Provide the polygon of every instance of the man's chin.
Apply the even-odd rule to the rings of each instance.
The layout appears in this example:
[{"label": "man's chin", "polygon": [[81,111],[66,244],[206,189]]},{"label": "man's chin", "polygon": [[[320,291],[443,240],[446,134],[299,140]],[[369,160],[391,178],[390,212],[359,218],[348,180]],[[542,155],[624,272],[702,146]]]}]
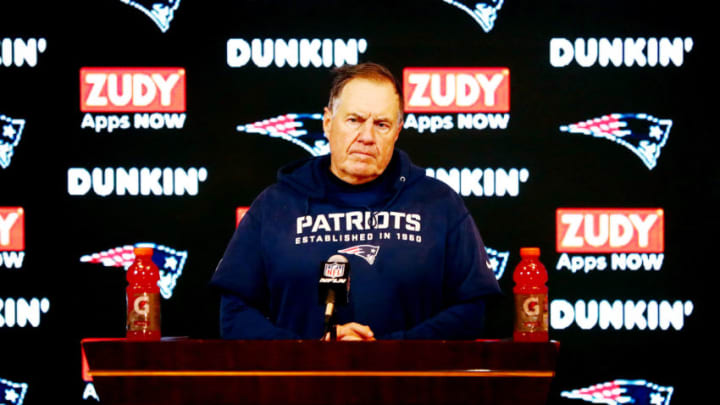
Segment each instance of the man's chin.
[{"label": "man's chin", "polygon": [[367,164],[359,163],[352,163],[354,164],[349,164],[342,168],[342,173],[360,180],[364,182],[370,181],[379,176],[380,174],[376,166]]},{"label": "man's chin", "polygon": [[345,167],[349,170],[353,170],[361,172],[364,171],[374,171],[377,167],[377,163],[375,159],[366,155],[352,155],[346,161]]}]

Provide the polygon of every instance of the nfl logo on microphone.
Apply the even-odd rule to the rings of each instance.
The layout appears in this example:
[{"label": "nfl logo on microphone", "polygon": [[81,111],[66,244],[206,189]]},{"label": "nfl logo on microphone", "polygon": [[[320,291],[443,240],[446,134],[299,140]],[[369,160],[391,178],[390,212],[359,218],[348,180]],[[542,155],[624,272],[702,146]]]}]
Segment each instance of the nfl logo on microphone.
[{"label": "nfl logo on microphone", "polygon": [[345,273],[345,263],[335,263],[331,262],[325,264],[323,274],[324,277],[335,278],[343,277]]}]

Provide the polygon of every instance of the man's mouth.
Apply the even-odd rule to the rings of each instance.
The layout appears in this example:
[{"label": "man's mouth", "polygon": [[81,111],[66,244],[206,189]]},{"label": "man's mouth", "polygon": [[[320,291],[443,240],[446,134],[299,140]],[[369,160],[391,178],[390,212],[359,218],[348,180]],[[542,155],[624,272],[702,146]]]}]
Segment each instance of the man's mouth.
[{"label": "man's mouth", "polygon": [[352,155],[357,157],[366,158],[375,158],[375,154],[369,151],[354,150],[349,152],[349,155]]}]

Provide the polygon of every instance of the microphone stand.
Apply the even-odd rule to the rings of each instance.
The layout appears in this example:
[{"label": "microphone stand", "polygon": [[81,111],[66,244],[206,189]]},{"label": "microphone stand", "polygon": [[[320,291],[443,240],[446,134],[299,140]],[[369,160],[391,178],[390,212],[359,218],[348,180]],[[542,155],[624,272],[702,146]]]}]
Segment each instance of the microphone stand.
[{"label": "microphone stand", "polygon": [[325,317],[325,329],[323,335],[330,333],[330,341],[334,341],[337,340],[337,325],[335,319],[335,315],[333,314],[329,317]]},{"label": "microphone stand", "polygon": [[334,310],[335,298],[335,292],[332,290],[328,290],[328,295],[326,311],[324,319],[324,331],[323,335],[324,337],[329,331],[330,335],[330,340],[333,341],[337,340],[337,330]]}]

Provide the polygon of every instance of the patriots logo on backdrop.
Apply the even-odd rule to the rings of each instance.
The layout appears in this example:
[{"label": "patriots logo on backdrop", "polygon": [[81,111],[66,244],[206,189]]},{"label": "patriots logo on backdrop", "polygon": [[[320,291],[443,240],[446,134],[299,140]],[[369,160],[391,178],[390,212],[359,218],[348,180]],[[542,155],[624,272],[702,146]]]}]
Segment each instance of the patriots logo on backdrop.
[{"label": "patriots logo on backdrop", "polygon": [[14,119],[0,114],[0,126],[2,126],[2,131],[0,134],[0,166],[4,169],[10,166],[12,156],[13,156],[15,147],[19,144],[25,124],[25,119]]},{"label": "patriots logo on backdrop", "polygon": [[239,125],[235,128],[240,132],[254,133],[282,139],[290,142],[303,148],[313,156],[320,156],[329,154],[329,144],[324,134],[322,127],[322,114],[296,114],[290,113],[273,118],[244,125]]},{"label": "patriots logo on backdrop", "polygon": [[[158,284],[160,288],[161,295],[166,299],[171,298],[173,290],[176,285],[177,279],[181,276],[187,257],[187,251],[180,251],[161,245],[151,244],[154,249],[152,260],[158,266],[160,273],[160,280]],[[80,261],[86,263],[100,263],[107,267],[123,267],[126,271],[135,260],[134,247],[140,244],[117,247],[102,252],[81,256]],[[143,247],[148,245],[144,242]]]},{"label": "patriots logo on backdrop", "polygon": [[571,399],[581,399],[593,403],[612,405],[620,405],[630,403],[636,405],[669,405],[671,396],[673,392],[673,387],[665,387],[642,380],[628,380],[618,379],[613,381],[604,383],[596,384],[590,387],[577,389],[570,391],[562,391],[560,396]]},{"label": "patriots logo on backdrop", "polygon": [[174,17],[174,12],[178,9],[181,0],[119,0],[123,3],[134,7],[146,14],[160,29],[164,34],[170,27],[170,23]]},{"label": "patriots logo on backdrop", "polygon": [[24,383],[17,383],[1,378],[0,379],[0,405],[21,405],[23,402],[26,392],[27,392],[28,384]]},{"label": "patriots logo on backdrop", "polygon": [[343,253],[352,254],[361,257],[367,261],[371,265],[373,265],[380,248],[380,246],[368,245],[356,245],[342,250],[338,250],[338,253]]},{"label": "patriots logo on backdrop", "polygon": [[494,27],[495,21],[497,17],[497,13],[503,5],[503,0],[487,0],[483,1],[463,0],[442,0],[445,2],[463,10],[471,16],[482,28],[486,33],[490,32]]},{"label": "patriots logo on backdrop", "polygon": [[561,126],[560,130],[564,132],[581,134],[608,139],[624,146],[629,149],[640,158],[647,167],[651,170],[656,166],[662,147],[666,144],[673,121],[669,119],[659,119],[647,114],[639,113],[627,113],[623,114],[613,113],[597,118],[572,124]]},{"label": "patriots logo on backdrop", "polygon": [[510,252],[504,251],[498,251],[487,246],[485,247],[488,259],[487,264],[488,268],[492,270],[495,276],[498,281],[504,273],[509,257]]}]

